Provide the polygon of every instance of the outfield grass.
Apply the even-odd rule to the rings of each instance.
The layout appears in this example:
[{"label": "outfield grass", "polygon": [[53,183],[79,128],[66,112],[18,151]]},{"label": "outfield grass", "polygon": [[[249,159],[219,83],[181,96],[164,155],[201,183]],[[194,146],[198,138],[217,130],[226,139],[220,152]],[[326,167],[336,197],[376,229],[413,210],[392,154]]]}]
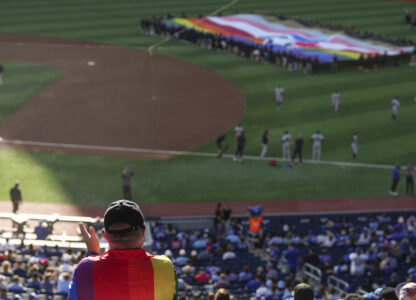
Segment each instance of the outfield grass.
[{"label": "outfield grass", "polygon": [[[306,75],[289,72],[273,66],[263,65],[226,53],[217,53],[192,45],[171,41],[157,50],[161,53],[202,66],[219,74],[233,83],[244,93],[247,106],[241,121],[247,133],[248,141],[246,153],[256,155],[260,153],[260,137],[265,128],[270,129],[271,137],[269,156],[281,156],[280,138],[285,129],[296,135],[299,131],[306,137],[305,157],[310,156],[311,147],[309,136],[318,129],[327,137],[323,149],[323,160],[350,161],[350,136],[355,131],[359,131],[360,149],[358,160],[362,162],[392,164],[397,161],[403,163],[415,160],[416,128],[414,118],[416,111],[416,68],[410,68],[402,64],[399,68],[389,67],[381,72],[360,72],[350,69],[331,74]],[[121,196],[120,171],[126,164],[137,173],[133,181],[133,194],[144,202],[254,200],[334,197],[385,196],[390,180],[390,170],[385,170],[308,165],[290,172],[269,167],[263,162],[254,161],[237,164],[227,160],[187,157],[174,158],[167,161],[152,161],[77,155],[71,155],[1,150],[0,199],[8,199],[8,190],[16,178],[21,181],[26,201],[59,202],[72,202],[86,204],[96,204],[110,201]],[[116,2],[108,0],[39,1],[19,0],[2,0],[0,4],[0,31],[46,35],[89,40],[145,49],[153,43],[160,41],[160,37],[142,35],[138,21],[143,17],[177,12],[194,16],[199,13],[206,14],[224,5],[230,1],[163,0],[149,1],[122,0]],[[228,14],[236,12],[271,12],[319,20],[328,23],[349,25],[416,40],[416,31],[411,31],[404,23],[404,8],[416,8],[415,4],[374,0],[363,1],[319,0],[255,1],[243,0],[223,13]],[[60,71],[48,69],[38,65],[6,62],[5,85],[0,90],[0,121],[5,119],[60,75]],[[286,89],[285,103],[279,111],[275,110],[273,89],[278,82]],[[330,95],[337,88],[341,93],[340,113],[336,116],[331,112]],[[401,103],[398,121],[392,122],[390,114],[390,99],[397,95]],[[194,151],[215,151],[215,143],[211,142]],[[233,140],[230,135],[228,141],[233,149]]]}]

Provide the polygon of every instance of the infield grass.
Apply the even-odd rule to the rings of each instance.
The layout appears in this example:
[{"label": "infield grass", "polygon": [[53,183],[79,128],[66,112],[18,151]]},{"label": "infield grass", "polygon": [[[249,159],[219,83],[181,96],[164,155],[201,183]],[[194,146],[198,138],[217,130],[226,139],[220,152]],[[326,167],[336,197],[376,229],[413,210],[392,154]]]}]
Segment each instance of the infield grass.
[{"label": "infield grass", "polygon": [[[416,162],[416,119],[416,68],[407,67],[405,61],[398,67],[389,66],[383,71],[358,72],[352,69],[342,70],[336,74],[323,73],[315,75],[292,73],[274,66],[260,64],[226,53],[218,53],[193,45],[171,41],[157,50],[161,53],[202,66],[228,79],[242,91],[246,100],[246,110],[241,121],[248,137],[246,153],[256,155],[260,154],[260,140],[263,130],[269,128],[271,136],[269,156],[281,156],[280,138],[284,130],[289,130],[294,137],[299,131],[305,138],[304,157],[310,158],[311,145],[308,137],[318,128],[325,136],[322,158],[326,160],[350,161],[350,135],[357,130],[360,139],[359,162],[380,163],[386,164]],[[164,161],[154,161],[65,154],[35,153],[7,150],[1,150],[0,199],[8,199],[8,190],[16,178],[21,181],[25,201],[68,202],[83,204],[107,203],[121,197],[120,172],[127,164],[136,174],[132,184],[134,197],[142,202],[215,201],[261,200],[385,196],[390,184],[390,171],[386,170],[309,165],[290,171],[268,167],[265,162],[253,161],[237,164],[229,160],[188,157],[179,157]],[[209,13],[229,2],[225,1],[180,0],[132,1],[89,0],[57,1],[2,0],[0,4],[0,30],[6,32],[47,35],[109,43],[144,49],[162,38],[141,34],[139,25],[140,19],[147,16],[185,13],[189,16]],[[272,12],[318,20],[329,23],[351,25],[395,36],[416,39],[416,31],[411,31],[404,23],[404,8],[416,8],[414,3],[395,2],[373,0],[365,1],[326,0],[256,1],[243,0],[223,13]],[[11,82],[0,89],[0,121],[5,119],[59,76],[61,72],[32,64],[6,62],[5,82]],[[274,105],[274,88],[278,82],[286,89],[284,106],[277,111]],[[340,112],[336,115],[331,112],[330,95],[336,88],[341,94]],[[401,103],[397,122],[391,120],[390,100],[397,95]],[[195,150],[215,152],[215,143],[211,142]],[[233,149],[232,129],[227,140]]]}]

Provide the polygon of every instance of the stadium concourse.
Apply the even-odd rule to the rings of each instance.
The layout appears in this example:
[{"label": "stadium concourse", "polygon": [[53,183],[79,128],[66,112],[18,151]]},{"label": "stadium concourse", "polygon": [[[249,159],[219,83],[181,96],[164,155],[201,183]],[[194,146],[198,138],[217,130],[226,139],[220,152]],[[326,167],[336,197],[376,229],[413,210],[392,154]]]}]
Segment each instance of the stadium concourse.
[{"label": "stadium concourse", "polygon": [[[288,299],[292,297],[291,291],[298,282],[307,282],[313,285],[316,299],[342,299],[346,293],[356,292],[364,295],[368,299],[375,299],[374,291],[385,286],[394,286],[403,281],[416,281],[416,271],[413,267],[416,261],[416,218],[409,198],[398,197],[388,205],[380,201],[380,206],[370,211],[386,211],[377,213],[359,212],[352,206],[334,211],[335,204],[325,213],[318,213],[312,204],[304,213],[289,213],[283,202],[280,214],[271,213],[271,203],[261,201],[264,210],[261,228],[258,232],[252,232],[247,215],[248,202],[221,207],[209,206],[209,211],[200,211],[208,214],[204,218],[176,217],[156,217],[155,210],[164,206],[142,205],[149,222],[151,237],[148,251],[169,256],[176,267],[180,299],[211,299],[212,293],[221,288],[226,288],[237,299]],[[64,299],[74,267],[86,254],[81,243],[68,243],[73,238],[68,235],[66,245],[52,240],[54,236],[50,235],[45,240],[30,240],[30,233],[26,239],[3,231],[0,244],[1,275],[0,286],[5,287],[10,298],[15,291],[27,300],[30,295],[45,299]],[[22,217],[32,206],[26,202],[22,207]],[[38,210],[31,210],[32,214],[41,212],[46,206],[36,204]],[[294,201],[290,207],[301,209],[302,203]],[[366,210],[366,201],[356,199],[356,205],[360,204]],[[97,208],[90,208],[90,217],[97,214]],[[54,234],[62,230],[57,222]],[[393,203],[397,210],[406,206],[407,210],[393,211]],[[92,220],[98,228],[101,222]],[[351,199],[344,202],[351,204],[355,201]],[[89,208],[79,208],[85,213]],[[165,209],[174,207],[167,204]]]}]

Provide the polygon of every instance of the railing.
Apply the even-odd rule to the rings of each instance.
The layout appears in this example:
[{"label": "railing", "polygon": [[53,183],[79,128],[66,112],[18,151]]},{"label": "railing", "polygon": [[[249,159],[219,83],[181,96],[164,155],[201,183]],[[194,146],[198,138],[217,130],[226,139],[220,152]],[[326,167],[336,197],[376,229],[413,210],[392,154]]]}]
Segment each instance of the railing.
[{"label": "railing", "polygon": [[311,281],[312,282],[317,285],[320,285],[322,278],[322,271],[318,268],[308,263],[305,263],[303,267],[303,274],[307,276]]},{"label": "railing", "polygon": [[327,286],[330,287],[331,287],[338,293],[344,292],[349,285],[349,283],[333,275],[329,275],[327,279]]}]

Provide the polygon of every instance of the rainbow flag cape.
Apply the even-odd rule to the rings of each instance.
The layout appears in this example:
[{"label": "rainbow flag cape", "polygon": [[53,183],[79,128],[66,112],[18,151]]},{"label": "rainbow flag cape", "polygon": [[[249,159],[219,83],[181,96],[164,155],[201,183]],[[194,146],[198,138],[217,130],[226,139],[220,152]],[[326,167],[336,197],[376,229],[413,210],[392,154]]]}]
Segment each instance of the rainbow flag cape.
[{"label": "rainbow flag cape", "polygon": [[100,255],[84,258],[76,267],[70,289],[68,300],[133,300],[137,299],[146,300],[177,300],[177,288],[175,271],[172,263],[166,256],[160,255],[152,255],[146,252],[142,249],[129,249],[127,250],[111,250]]},{"label": "rainbow flag cape", "polygon": [[350,37],[345,34],[336,33],[328,34],[315,29],[296,28],[292,28],[282,24],[271,22],[258,15],[248,14],[239,14],[237,15],[216,17],[194,18],[176,18],[165,21],[168,26],[182,26],[203,32],[215,34],[249,43],[254,43],[271,46],[273,50],[290,52],[296,55],[301,55],[305,57],[318,58],[320,62],[331,62],[335,54],[339,60],[358,60],[361,53],[366,55],[373,54],[382,54],[387,53],[388,56],[398,55],[402,53],[409,53],[413,51],[413,47],[397,47],[388,45]]}]

